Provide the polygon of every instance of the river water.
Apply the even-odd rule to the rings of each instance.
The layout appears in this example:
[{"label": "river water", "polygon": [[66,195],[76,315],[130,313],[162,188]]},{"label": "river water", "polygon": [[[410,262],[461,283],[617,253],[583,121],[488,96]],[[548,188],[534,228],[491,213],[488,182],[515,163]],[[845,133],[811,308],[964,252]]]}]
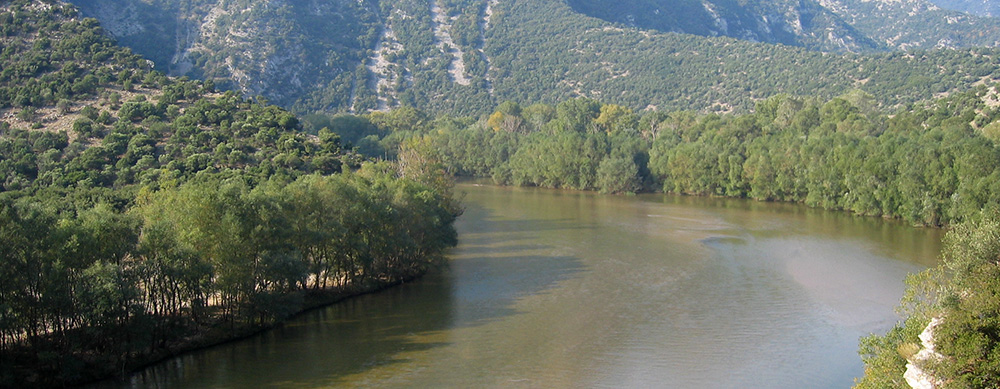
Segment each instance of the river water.
[{"label": "river water", "polygon": [[124,386],[145,387],[501,387],[844,388],[864,372],[857,351],[858,339],[872,332],[884,332],[899,319],[893,310],[903,292],[905,275],[936,264],[942,231],[786,204],[663,195],[607,196],[584,192],[462,184],[466,211],[457,224],[461,243],[451,252],[449,264],[419,281],[304,314],[277,329],[246,340],[187,354],[132,375]]}]

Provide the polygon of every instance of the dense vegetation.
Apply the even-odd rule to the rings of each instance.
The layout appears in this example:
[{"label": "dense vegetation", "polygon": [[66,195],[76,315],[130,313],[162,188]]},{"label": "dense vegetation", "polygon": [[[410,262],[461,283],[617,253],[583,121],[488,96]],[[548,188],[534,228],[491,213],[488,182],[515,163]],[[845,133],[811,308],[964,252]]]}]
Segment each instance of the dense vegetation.
[{"label": "dense vegetation", "polygon": [[[37,3],[37,7],[48,7],[46,12],[37,14],[23,11],[27,4],[7,5],[0,14],[0,40],[3,44],[0,59],[4,65],[0,72],[0,109],[19,108],[19,118],[32,120],[38,108],[58,105],[64,109],[69,109],[69,102],[95,95],[101,85],[112,83],[121,84],[142,82],[150,67],[145,60],[126,49],[116,46],[113,41],[104,35],[95,19],[75,20],[76,10],[68,6]],[[162,77],[150,76],[149,83],[161,81]]]},{"label": "dense vegetation", "polygon": [[509,101],[478,120],[444,116],[433,119],[412,108],[355,117],[339,116],[316,122],[330,124],[364,144],[366,151],[382,155],[408,139],[429,145],[440,152],[443,166],[456,174],[492,177],[497,183],[595,190],[612,193],[658,190],[677,193],[799,202],[810,206],[845,210],[864,215],[898,218],[916,225],[955,226],[947,235],[943,266],[912,277],[903,310],[909,317],[886,335],[865,338],[860,349],[866,364],[866,375],[858,384],[864,388],[907,387],[903,375],[907,363],[922,347],[917,337],[934,317],[940,321],[934,332],[936,350],[946,357],[919,363],[941,383],[956,387],[996,387],[1000,382],[1000,358],[997,328],[997,260],[1000,255],[1000,166],[998,94],[994,86],[984,86],[928,104],[912,106],[891,116],[875,111],[870,96],[855,92],[826,102],[779,96],[760,102],[754,115],[702,115],[691,112],[637,114],[625,107],[579,98],[555,105],[538,104],[522,107]]},{"label": "dense vegetation", "polygon": [[986,0],[935,0],[932,2],[943,8],[960,11],[982,16],[1000,16],[1000,5]]},{"label": "dense vegetation", "polygon": [[[885,1],[845,0],[820,1],[778,0],[737,2],[721,0],[706,1],[632,0],[617,2],[613,5],[601,0],[568,0],[569,4],[582,13],[628,26],[663,31],[682,32],[705,36],[728,36],[740,39],[807,47],[811,49],[830,52],[914,49],[953,48],[980,46],[996,46],[1000,36],[1000,25],[995,20],[937,8],[928,0]],[[940,4],[950,0],[938,0]]]},{"label": "dense vegetation", "polygon": [[875,41],[845,22],[832,10],[826,8],[818,2],[781,0],[736,2],[729,1],[671,0],[656,0],[650,1],[628,0],[618,2],[613,6],[602,0],[568,0],[568,4],[575,10],[584,14],[629,27],[669,32],[680,32],[704,36],[727,36],[739,39],[804,47],[817,51],[850,52],[872,51],[886,48],[886,43]]},{"label": "dense vegetation", "polygon": [[[447,0],[436,1],[445,23],[435,22],[428,1],[388,0],[376,2],[287,2],[280,5],[253,1],[77,0],[87,15],[99,16],[120,41],[156,61],[159,70],[212,79],[222,87],[232,87],[249,96],[262,95],[301,114],[355,112],[410,105],[435,114],[485,114],[502,101],[555,103],[579,96],[639,109],[696,110],[703,112],[750,112],[758,100],[783,93],[829,99],[856,88],[866,91],[883,107],[894,109],[947,92],[966,89],[984,79],[999,79],[997,49],[936,49],[939,42],[952,42],[954,47],[968,47],[958,37],[983,35],[981,44],[990,43],[991,25],[947,24],[946,14],[920,19],[928,10],[918,12],[906,32],[940,29],[933,37],[910,37],[925,44],[909,44],[910,52],[837,55],[805,50],[800,47],[757,43],[725,37],[707,37],[635,28],[594,18],[573,10],[570,5],[589,4],[588,9],[627,10],[629,6],[639,7],[635,14],[653,17],[657,1],[609,5],[603,2]],[[786,9],[766,2],[747,2],[747,23]],[[807,33],[814,2],[782,2],[774,4],[794,5]],[[863,18],[858,21],[889,29],[896,25],[889,17]],[[817,26],[807,41],[827,40],[827,30]],[[468,86],[458,82],[457,56],[462,58]],[[445,47],[435,29],[449,33],[453,44]],[[891,3],[892,18],[910,15]],[[684,20],[703,20],[707,15],[677,17]],[[817,25],[831,14],[826,12],[813,18]],[[838,36],[846,42],[850,36],[846,27]],[[846,9],[884,2],[859,2]],[[951,35],[948,29],[973,29]],[[700,2],[691,9],[704,11]],[[888,30],[886,39],[899,34]]]},{"label": "dense vegetation", "polygon": [[[965,88],[985,78],[994,78],[998,62],[994,49],[920,51],[838,56],[807,51],[791,47],[748,43],[724,38],[705,38],[681,34],[645,34],[640,31],[611,28],[590,19],[579,19],[556,3],[538,5],[516,2],[511,10],[496,17],[497,29],[488,31],[488,38],[502,34],[520,45],[486,46],[486,53],[495,63],[509,64],[509,69],[499,68],[495,70],[497,98],[512,101],[557,103],[569,96],[587,97],[636,109],[655,108],[662,111],[689,110],[724,112],[731,110],[747,113],[759,100],[783,93],[829,99],[857,88],[871,94],[878,105],[891,111],[897,106],[928,99],[936,94]],[[551,39],[568,31],[581,31],[569,40]],[[540,22],[534,14],[552,14],[551,18]],[[535,69],[539,72],[526,72],[518,69]],[[594,63],[593,57],[601,59],[603,64]]]},{"label": "dense vegetation", "polygon": [[[902,378],[909,362],[915,364],[930,374],[933,383],[940,387],[971,388],[996,388],[1000,383],[1000,318],[997,295],[1000,291],[1000,264],[996,261],[1000,254],[1000,215],[994,207],[954,227],[946,236],[941,265],[909,278],[907,295],[901,308],[908,318],[883,336],[873,335],[862,340],[860,353],[866,364],[865,376],[857,383],[860,388],[909,387]],[[928,358],[917,355],[923,345],[918,335],[929,330],[937,356]]]},{"label": "dense vegetation", "polygon": [[[204,82],[166,76],[145,60],[115,45],[94,19],[81,19],[74,9],[55,1],[0,1],[0,280],[0,385],[60,385],[110,374],[179,350],[260,329],[333,294],[369,290],[423,274],[456,239],[451,223],[459,213],[445,173],[491,177],[499,183],[631,193],[644,190],[793,202],[903,220],[916,225],[953,225],[943,268],[913,278],[908,320],[884,337],[867,338],[861,348],[869,371],[862,386],[898,386],[906,362],[919,347],[916,336],[931,318],[938,318],[937,345],[946,358],[924,366],[943,382],[972,387],[997,386],[995,286],[1000,189],[1000,100],[991,81],[1000,77],[1000,55],[994,48],[837,56],[779,46],[623,29],[575,14],[562,2],[529,1],[494,4],[487,27],[485,2],[466,0],[439,1],[454,43],[463,54],[470,85],[460,85],[450,72],[454,51],[438,45],[427,3],[409,0],[347,3],[311,10],[299,3],[274,7],[246,1],[177,3],[164,0],[121,4],[143,10],[166,6],[170,13],[149,13],[148,20],[174,20],[163,28],[208,34],[161,69],[212,79]],[[212,80],[271,98],[309,114],[300,118],[258,97],[248,101],[234,92],[218,93]],[[370,68],[368,51],[379,39],[389,43],[388,70]],[[342,34],[322,34],[328,12],[343,14]],[[161,49],[173,40],[156,35],[133,44]],[[402,108],[357,116],[322,112],[380,109],[382,105]],[[260,83],[256,75],[271,72],[288,78]],[[254,57],[260,37],[267,38],[263,57]],[[209,29],[184,17],[211,18]],[[482,113],[481,117],[456,117],[441,113]],[[540,102],[526,107],[501,99]],[[365,162],[365,155],[397,162]],[[115,28],[142,26],[127,20]]]},{"label": "dense vegetation", "polygon": [[449,184],[432,151],[415,142],[398,153],[398,164],[363,162],[359,155],[341,149],[339,136],[325,128],[307,135],[294,115],[278,107],[215,91],[212,83],[167,77],[127,50],[115,46],[93,19],[78,19],[73,8],[57,3],[30,1],[0,2],[4,62],[0,78],[0,157],[0,335],[0,387],[59,386],[117,374],[180,351],[250,333],[311,306],[419,276],[440,259],[444,249],[456,243],[452,223],[461,210],[451,197]]},{"label": "dense vegetation", "polygon": [[359,144],[359,150],[374,155],[390,155],[403,138],[422,137],[441,153],[444,166],[454,174],[491,177],[498,183],[595,190],[613,193],[649,190],[698,195],[725,196],[804,203],[810,206],[851,211],[858,214],[902,219],[912,224],[940,226],[963,220],[985,207],[996,204],[1000,187],[1000,152],[994,144],[998,129],[995,88],[982,86],[975,90],[889,116],[874,110],[870,97],[856,92],[825,102],[779,95],[758,104],[755,114],[735,115],[706,115],[683,111],[638,114],[627,108],[586,99],[567,100],[557,105],[536,104],[525,107],[510,102],[501,104],[495,112],[478,120],[442,117],[432,120],[413,108],[358,117],[339,116],[319,123],[329,123]]},{"label": "dense vegetation", "polygon": [[140,190],[133,206],[123,213],[107,202],[60,212],[44,203],[60,200],[29,197],[3,201],[0,216],[0,239],[3,245],[0,338],[4,362],[0,383],[7,385],[48,385],[92,379],[140,366],[154,356],[184,350],[192,341],[208,343],[247,333],[295,314],[319,297],[368,290],[421,275],[456,239],[451,224],[457,213],[447,196],[417,180],[400,178],[394,166],[367,164],[358,172],[326,176],[308,175],[287,183],[277,177],[253,187],[248,177],[234,174],[204,176],[175,188],[156,191]]}]

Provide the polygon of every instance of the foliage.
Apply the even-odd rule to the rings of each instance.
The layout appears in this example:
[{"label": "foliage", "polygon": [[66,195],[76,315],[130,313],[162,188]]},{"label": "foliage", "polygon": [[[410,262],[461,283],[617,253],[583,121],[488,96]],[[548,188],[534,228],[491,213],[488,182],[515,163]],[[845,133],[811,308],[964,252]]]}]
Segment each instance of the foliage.
[{"label": "foliage", "polygon": [[1000,218],[995,209],[982,212],[957,225],[946,235],[943,262],[938,268],[929,270],[908,282],[908,295],[920,295],[922,301],[912,309],[907,320],[884,336],[871,335],[863,340],[861,352],[866,364],[866,377],[859,382],[859,387],[888,387],[887,381],[894,380],[893,386],[902,387],[898,379],[905,370],[906,359],[913,356],[900,353],[907,345],[914,345],[913,349],[919,349],[917,336],[934,317],[940,321],[932,330],[935,350],[942,357],[916,362],[931,373],[934,378],[949,387],[990,388],[1000,384],[1000,343],[997,330],[1000,317],[997,295],[1000,291],[997,257],[1000,252]]},{"label": "foliage", "polygon": [[[56,128],[45,131],[25,131],[6,122],[0,144],[0,189],[20,195],[41,192],[71,192],[83,188],[123,188],[133,184],[141,184],[152,188],[173,186],[202,172],[245,171],[261,179],[275,175],[296,176],[315,171],[330,173],[340,171],[342,164],[338,140],[327,138],[320,142],[297,132],[299,125],[294,115],[277,107],[240,98],[233,93],[215,94],[212,83],[169,78],[149,68],[145,60],[114,44],[93,19],[77,20],[75,10],[68,6],[32,7],[31,1],[16,1],[5,5],[2,12],[18,15],[17,23],[11,25],[5,51],[10,54],[0,78],[0,107],[20,108],[19,122],[37,122],[40,110],[53,109],[71,118],[76,106],[82,106],[71,128]],[[32,58],[42,58],[46,67],[19,63]],[[75,88],[74,83],[87,82],[87,88]],[[19,72],[22,67],[33,71]]]},{"label": "foliage", "polygon": [[[427,121],[429,129],[386,128],[385,147],[390,148],[408,134],[428,134],[446,170],[458,174],[493,177],[498,183],[600,190],[613,193],[646,190],[797,202],[829,209],[841,209],[864,215],[898,218],[913,224],[938,226],[960,221],[986,207],[997,205],[1000,152],[984,132],[996,118],[996,112],[982,103],[997,94],[992,87],[986,86],[923,106],[914,106],[890,118],[871,108],[865,96],[855,93],[824,102],[781,95],[760,102],[754,115],[700,115],[688,112],[650,112],[638,117],[622,107],[586,99],[567,100],[554,107],[539,104],[523,110],[512,104],[463,127],[454,121]],[[517,125],[495,126],[497,116],[504,116]],[[531,111],[552,112],[540,120],[527,116]]]},{"label": "foliage", "polygon": [[[833,55],[780,46],[625,29],[579,15],[563,2],[526,1],[495,4],[469,0],[439,1],[471,84],[459,85],[450,72],[453,52],[437,45],[428,3],[409,0],[328,4],[313,10],[303,3],[128,1],[79,1],[85,10],[118,9],[160,24],[160,35],[118,37],[156,58],[159,71],[127,49],[117,48],[98,24],[60,3],[19,0],[0,3],[0,111],[0,220],[0,353],[0,385],[57,385],[84,381],[168,348],[172,343],[222,323],[230,334],[276,322],[301,308],[306,294],[343,288],[370,288],[411,278],[431,267],[456,240],[452,222],[462,212],[452,194],[448,173],[492,177],[497,183],[601,190],[610,194],[648,190],[793,202],[865,215],[899,218],[916,225],[952,225],[943,268],[913,277],[904,308],[911,317],[884,337],[867,337],[861,345],[869,387],[900,386],[899,373],[917,346],[916,336],[931,317],[941,317],[939,350],[948,358],[928,368],[957,386],[997,386],[996,299],[997,216],[980,210],[1000,207],[997,91],[985,81],[997,77],[998,52],[991,49],[921,51],[862,55]],[[166,61],[167,31],[205,31],[198,46]],[[366,66],[379,40],[403,50],[383,51],[396,83],[385,84]],[[216,82],[258,97],[248,100],[233,92],[215,93]],[[302,119],[267,102],[267,98],[310,114]],[[167,77],[162,70],[206,78],[206,82]],[[50,128],[53,117],[70,117],[68,128]],[[397,162],[365,163],[360,153]],[[355,115],[343,113],[389,107],[398,109]],[[480,118],[439,114],[480,113]],[[926,103],[937,93],[950,97]]]},{"label": "foliage", "polygon": [[[140,192],[136,207],[123,214],[105,203],[64,215],[29,197],[4,202],[0,216],[4,280],[0,296],[0,349],[15,368],[31,368],[33,374],[18,373],[4,385],[22,382],[50,384],[90,378],[107,370],[99,365],[91,373],[81,369],[89,363],[128,364],[127,355],[137,355],[194,333],[220,316],[233,329],[270,324],[300,310],[304,290],[378,286],[418,276],[437,261],[445,249],[457,243],[452,223],[459,213],[449,197],[430,186],[398,176],[384,163],[364,165],[357,173],[303,176],[287,184],[278,177],[251,188],[249,176],[206,175],[176,188]],[[37,359],[52,351],[64,356],[63,361]]]},{"label": "foliage", "polygon": [[992,16],[994,17],[1000,15],[1000,5],[989,2],[982,2],[971,0],[936,0],[932,2],[943,8],[966,12],[982,16]]},{"label": "foliage", "polygon": [[952,276],[947,287],[940,297],[940,317],[944,318],[935,331],[935,342],[937,349],[946,359],[930,366],[936,377],[957,387],[989,388],[1000,385],[1000,307],[997,296],[1000,291],[1000,263],[996,262],[1000,255],[1000,216],[995,209],[956,227],[945,239],[946,247],[943,252],[944,265]]},{"label": "foliage", "polygon": [[[31,131],[0,121],[0,299],[0,387],[65,386],[114,375],[194,345],[242,335],[273,324],[303,309],[307,296],[370,290],[419,276],[439,261],[445,249],[457,244],[453,222],[462,211],[451,195],[450,182],[432,156],[421,151],[402,169],[388,162],[369,163],[341,146],[341,137],[326,128],[307,136],[295,115],[275,106],[238,97],[234,92],[216,93],[212,83],[166,77],[129,52],[113,45],[92,19],[77,20],[72,8],[56,3],[17,1],[0,3],[0,17],[17,23],[5,25],[4,51],[25,58],[42,55],[46,65],[20,73],[23,64],[5,59],[0,87],[0,107],[24,112],[22,123],[53,113],[69,124]],[[376,125],[409,123],[409,117],[391,115]],[[71,85],[82,77],[93,83],[75,92]],[[19,100],[15,96],[37,93],[44,98]]]},{"label": "foliage", "polygon": [[856,29],[837,15],[837,10],[826,8],[819,3],[794,1],[746,1],[742,2],[722,1],[678,1],[660,0],[646,1],[628,0],[609,6],[608,2],[599,0],[569,0],[569,5],[579,12],[611,22],[636,28],[668,32],[681,32],[703,36],[727,36],[739,39],[805,47],[819,51],[871,51],[883,48],[880,44]]},{"label": "foliage", "polygon": [[[428,1],[390,0],[375,2],[290,2],[279,5],[251,1],[75,0],[85,15],[99,17],[118,40],[154,61],[158,70],[215,81],[219,87],[266,99],[302,114],[329,113],[359,113],[408,106],[436,114],[484,115],[504,100],[552,104],[578,97],[588,97],[634,109],[697,110],[704,112],[751,112],[756,102],[781,93],[830,99],[856,88],[872,94],[876,106],[891,110],[945,93],[964,90],[984,79],[999,79],[997,49],[940,49],[946,47],[996,46],[997,28],[986,20],[930,9],[907,10],[907,2],[840,1],[844,6],[827,9],[812,1],[625,1],[610,6],[604,1],[514,1],[459,0],[437,1],[446,24],[435,22]],[[448,32],[455,45],[445,49],[435,29]],[[867,54],[829,54],[804,48],[828,51],[844,47]],[[457,56],[463,58],[465,84],[458,82]],[[727,27],[723,29],[702,3],[710,4]],[[737,38],[696,36],[677,32],[729,35]],[[910,52],[881,52],[886,48],[906,49]],[[349,141],[358,146],[361,137]]]},{"label": "foliage", "polygon": [[0,51],[0,60],[4,65],[0,71],[0,109],[11,108],[20,110],[19,119],[30,122],[36,119],[35,110],[40,107],[62,105],[67,108],[72,101],[94,96],[101,85],[114,84],[120,85],[134,77],[142,77],[150,70],[147,62],[127,49],[116,46],[113,40],[108,38],[95,19],[76,19],[77,11],[72,6],[61,4],[46,4],[36,8],[33,1],[17,0],[0,6],[0,19],[7,21],[2,24],[3,45]]}]

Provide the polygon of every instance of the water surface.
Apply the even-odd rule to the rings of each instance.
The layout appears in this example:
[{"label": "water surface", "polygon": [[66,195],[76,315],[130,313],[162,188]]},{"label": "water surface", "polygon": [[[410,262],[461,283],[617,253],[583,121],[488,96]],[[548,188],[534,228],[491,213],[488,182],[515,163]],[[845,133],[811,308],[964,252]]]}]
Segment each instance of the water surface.
[{"label": "water surface", "polygon": [[125,385],[144,387],[398,387],[651,387],[702,388],[781,387],[847,387],[864,371],[856,350],[859,337],[889,329],[898,319],[893,310],[903,292],[905,275],[935,264],[940,245],[941,230],[913,228],[893,222],[785,204],[661,195],[607,196],[581,192],[464,184],[466,212],[457,224],[461,239],[447,266],[419,281],[302,315],[278,329],[247,340],[188,354],[134,374]]}]

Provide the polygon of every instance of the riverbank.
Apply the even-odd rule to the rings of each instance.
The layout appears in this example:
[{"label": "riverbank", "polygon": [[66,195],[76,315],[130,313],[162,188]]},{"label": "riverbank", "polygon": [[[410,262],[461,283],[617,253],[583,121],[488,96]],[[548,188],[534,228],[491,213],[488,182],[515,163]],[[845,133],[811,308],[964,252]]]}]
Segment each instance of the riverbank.
[{"label": "riverbank", "polygon": [[[938,241],[938,231],[780,203],[665,195],[606,196],[580,191],[458,184],[467,211],[456,223],[460,245],[448,252],[448,269],[430,272],[421,280],[305,314],[254,338],[185,355],[134,374],[123,387],[505,387],[523,385],[535,387],[653,386],[666,381],[677,387],[766,386],[770,383],[847,387],[864,372],[857,351],[857,338],[891,326],[897,319],[892,309],[902,294],[902,278],[937,256],[939,247],[913,245],[917,242]],[[701,242],[706,235],[731,237],[717,242],[718,250]],[[834,288],[817,275],[834,270],[830,278],[847,283]],[[856,298],[867,290],[874,298]]]},{"label": "riverbank", "polygon": [[886,215],[866,214],[842,207],[831,207],[809,203],[804,199],[791,200],[787,199],[756,198],[748,195],[733,195],[687,192],[674,192],[648,186],[639,188],[633,192],[619,193],[605,193],[597,188],[571,188],[531,183],[518,184],[499,181],[493,177],[474,175],[456,176],[457,182],[475,185],[492,185],[504,187],[531,187],[558,190],[572,190],[604,195],[619,196],[632,196],[644,194],[657,194],[687,197],[715,199],[743,200],[761,203],[769,203],[795,205],[818,210],[843,213],[868,218],[876,218],[892,222],[900,223],[915,228],[928,228],[942,230],[947,230],[951,224],[937,224],[915,223],[909,221],[902,217],[885,214]]},{"label": "riverbank", "polygon": [[[393,166],[367,164],[356,172],[325,176],[308,174],[288,183],[273,181],[255,186],[243,180],[215,176],[141,196],[126,212],[102,204],[66,217],[29,198],[4,209],[3,224],[6,269],[0,323],[0,387],[61,387],[119,375],[177,353],[252,335],[310,307],[414,278],[434,266],[457,239],[452,223],[461,212],[446,190],[433,188],[400,176]],[[309,292],[318,286],[353,285],[316,297]]]},{"label": "riverbank", "polygon": [[[357,297],[380,292],[393,287],[417,280],[426,275],[426,271],[386,282],[369,282],[361,285],[294,292],[285,296],[292,300],[301,301],[301,305],[286,316],[267,323],[232,323],[219,316],[215,316],[202,323],[190,323],[182,328],[174,339],[160,343],[157,347],[142,353],[136,353],[119,357],[98,354],[91,349],[70,355],[57,356],[65,362],[74,357],[84,365],[82,371],[87,372],[76,377],[67,377],[56,375],[44,375],[42,371],[36,371],[32,374],[27,374],[23,384],[35,387],[50,387],[83,386],[123,379],[132,373],[155,364],[192,352],[243,340],[273,329],[298,316]],[[26,365],[19,368],[31,368]]]}]

